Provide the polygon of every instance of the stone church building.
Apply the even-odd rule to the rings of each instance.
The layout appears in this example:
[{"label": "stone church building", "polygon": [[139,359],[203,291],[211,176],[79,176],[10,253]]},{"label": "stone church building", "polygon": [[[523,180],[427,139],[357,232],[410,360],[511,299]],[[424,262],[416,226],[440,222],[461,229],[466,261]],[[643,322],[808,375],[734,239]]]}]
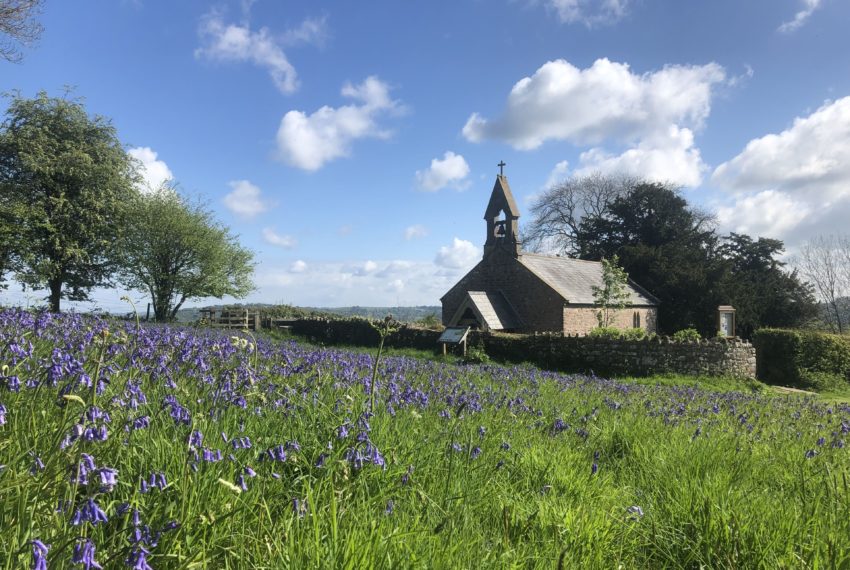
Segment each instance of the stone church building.
[{"label": "stone church building", "polygon": [[[445,326],[471,326],[480,330],[529,333],[538,332],[559,332],[569,335],[584,335],[597,326],[598,305],[594,301],[592,286],[602,287],[602,263],[522,252],[518,235],[519,211],[505,176],[498,175],[485,214],[487,235],[484,247],[483,259],[442,297],[442,321]],[[616,312],[613,325],[618,328],[642,328],[650,332],[656,332],[658,300],[634,282],[629,281],[629,301],[625,309]]]}]

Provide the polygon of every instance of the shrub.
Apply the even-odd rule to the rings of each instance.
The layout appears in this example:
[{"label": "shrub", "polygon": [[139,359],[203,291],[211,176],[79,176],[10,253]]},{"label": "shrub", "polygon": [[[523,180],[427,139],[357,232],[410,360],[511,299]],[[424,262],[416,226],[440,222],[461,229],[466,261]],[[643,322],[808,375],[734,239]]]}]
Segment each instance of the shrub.
[{"label": "shrub", "polygon": [[486,364],[490,362],[490,358],[487,354],[482,344],[477,346],[469,346],[465,356],[462,361],[467,364]]},{"label": "shrub", "polygon": [[673,339],[678,342],[682,342],[697,341],[701,340],[701,335],[696,329],[692,328],[688,328],[677,331],[673,335]]},{"label": "shrub", "polygon": [[625,329],[621,329],[613,327],[598,327],[591,330],[588,334],[589,337],[619,340],[641,340],[647,337],[645,329],[639,328]]},{"label": "shrub", "polygon": [[850,381],[850,339],[839,335],[799,330],[761,329],[754,334],[754,342],[757,352],[757,377],[764,382],[769,384],[795,386],[808,389],[822,390],[838,388]]}]

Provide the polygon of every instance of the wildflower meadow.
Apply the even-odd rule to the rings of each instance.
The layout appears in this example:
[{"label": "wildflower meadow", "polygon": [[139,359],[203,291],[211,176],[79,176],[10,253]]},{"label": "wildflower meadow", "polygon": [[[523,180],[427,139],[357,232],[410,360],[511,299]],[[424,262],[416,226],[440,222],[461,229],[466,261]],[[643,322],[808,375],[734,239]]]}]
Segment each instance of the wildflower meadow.
[{"label": "wildflower meadow", "polygon": [[76,315],[5,311],[0,322],[0,568],[486,568],[826,568],[850,566],[850,493],[848,489],[850,406],[742,389],[733,391],[632,383],[546,372],[530,367],[455,364],[404,357],[385,357],[377,365],[369,354],[195,329],[117,322]]}]

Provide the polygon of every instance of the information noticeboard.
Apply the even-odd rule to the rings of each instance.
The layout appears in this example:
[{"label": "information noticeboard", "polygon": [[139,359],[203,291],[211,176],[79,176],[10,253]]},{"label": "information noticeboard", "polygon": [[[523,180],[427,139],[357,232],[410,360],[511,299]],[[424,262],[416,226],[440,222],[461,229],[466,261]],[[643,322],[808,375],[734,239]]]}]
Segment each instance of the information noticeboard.
[{"label": "information noticeboard", "polygon": [[459,344],[464,341],[470,329],[469,327],[449,327],[442,333],[438,340],[439,343],[448,344]]}]

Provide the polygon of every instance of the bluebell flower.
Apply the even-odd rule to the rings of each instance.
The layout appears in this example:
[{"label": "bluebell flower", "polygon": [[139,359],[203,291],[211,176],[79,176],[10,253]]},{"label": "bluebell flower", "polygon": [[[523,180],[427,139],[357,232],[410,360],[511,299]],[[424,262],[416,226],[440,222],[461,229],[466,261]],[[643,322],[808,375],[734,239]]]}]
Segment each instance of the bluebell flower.
[{"label": "bluebell flower", "polygon": [[33,570],[47,570],[47,561],[46,557],[50,546],[37,539],[31,541],[32,546]]},{"label": "bluebell flower", "polygon": [[86,539],[82,542],[78,542],[74,547],[74,550],[72,558],[72,563],[77,564],[82,564],[86,570],[95,569],[102,569],[101,565],[95,561],[95,547],[90,539]]},{"label": "bluebell flower", "polygon": [[392,514],[394,510],[394,502],[391,498],[387,503],[385,509],[385,515],[389,515],[388,516]]},{"label": "bluebell flower", "polygon": [[95,526],[101,523],[109,522],[106,514],[94,500],[94,499],[89,498],[80,509],[78,509],[72,518],[72,525],[77,526],[84,522],[88,522]]},{"label": "bluebell flower", "polygon": [[132,566],[133,570],[154,570],[147,562],[146,556],[150,553],[143,547],[138,545],[132,549],[126,561],[126,566]]}]

